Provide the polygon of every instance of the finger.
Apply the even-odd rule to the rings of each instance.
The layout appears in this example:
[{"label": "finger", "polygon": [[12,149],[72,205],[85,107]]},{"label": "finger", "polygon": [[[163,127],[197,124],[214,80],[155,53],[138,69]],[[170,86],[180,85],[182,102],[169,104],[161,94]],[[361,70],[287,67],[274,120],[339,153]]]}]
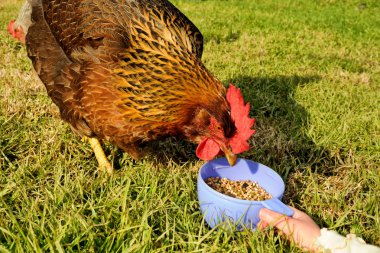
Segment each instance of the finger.
[{"label": "finger", "polygon": [[[288,205],[288,207],[294,211],[294,213],[291,217],[295,219],[303,219],[308,216],[307,214],[293,207]],[[265,213],[266,211],[263,210],[264,209],[265,209],[278,214],[281,215],[283,214],[281,214],[266,208],[262,208],[261,211],[262,209]]]},{"label": "finger", "polygon": [[261,221],[263,221],[267,223],[272,224],[272,225],[282,219],[284,219],[285,215],[281,214],[266,208],[262,208],[259,213],[259,218],[260,216]]},{"label": "finger", "polygon": [[291,224],[293,220],[292,218],[287,216],[265,208],[262,208],[259,213],[259,218],[260,216],[261,221],[271,225],[279,229],[288,235],[291,231]]},{"label": "finger", "polygon": [[292,217],[296,219],[302,219],[307,216],[307,217],[309,216],[305,213],[293,207],[289,206],[287,207],[291,208],[294,212],[294,213]]}]

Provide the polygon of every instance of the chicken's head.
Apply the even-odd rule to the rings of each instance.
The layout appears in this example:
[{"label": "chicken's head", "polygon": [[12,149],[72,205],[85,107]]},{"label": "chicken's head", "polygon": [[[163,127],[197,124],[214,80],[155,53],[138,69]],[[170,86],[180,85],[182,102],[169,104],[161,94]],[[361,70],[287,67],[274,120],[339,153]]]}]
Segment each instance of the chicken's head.
[{"label": "chicken's head", "polygon": [[25,43],[25,36],[26,36],[21,26],[15,27],[15,20],[11,20],[7,28],[10,35],[16,39],[23,43]]},{"label": "chicken's head", "polygon": [[224,153],[230,165],[233,166],[236,162],[237,157],[236,155],[249,149],[248,139],[254,134],[255,130],[251,129],[254,125],[255,119],[249,117],[250,106],[249,103],[245,104],[240,90],[231,84],[230,85],[226,95],[229,106],[229,110],[223,111],[221,107],[217,112],[211,112],[205,109],[202,109],[197,112],[195,117],[195,121],[198,121],[196,125],[203,126],[203,130],[199,131],[201,133],[198,137],[198,142],[199,144],[196,151],[196,155],[203,160],[211,160],[220,154]]}]

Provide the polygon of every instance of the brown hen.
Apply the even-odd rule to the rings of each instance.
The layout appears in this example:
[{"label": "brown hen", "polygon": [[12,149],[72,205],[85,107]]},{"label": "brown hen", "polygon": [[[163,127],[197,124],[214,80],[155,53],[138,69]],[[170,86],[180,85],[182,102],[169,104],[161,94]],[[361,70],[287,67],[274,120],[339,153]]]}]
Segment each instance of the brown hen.
[{"label": "brown hen", "polygon": [[32,0],[32,24],[29,28],[26,38],[27,51],[35,69],[45,86],[50,97],[59,108],[62,118],[69,123],[74,131],[80,135],[89,137],[101,167],[111,172],[112,168],[106,159],[97,138],[107,140],[117,145],[137,160],[142,154],[141,145],[147,142],[169,136],[177,136],[199,144],[196,154],[202,159],[210,160],[223,151],[232,166],[236,160],[236,154],[245,151],[249,148],[247,141],[254,131],[250,129],[255,121],[249,118],[249,105],[245,105],[239,90],[231,85],[227,95],[223,84],[209,72],[201,61],[203,46],[203,37],[194,24],[168,1],[160,0]]}]

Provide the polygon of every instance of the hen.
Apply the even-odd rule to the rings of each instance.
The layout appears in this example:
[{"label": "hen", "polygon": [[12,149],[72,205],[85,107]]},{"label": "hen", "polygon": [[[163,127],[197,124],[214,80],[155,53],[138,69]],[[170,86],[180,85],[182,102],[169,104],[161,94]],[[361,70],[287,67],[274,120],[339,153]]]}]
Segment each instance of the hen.
[{"label": "hen", "polygon": [[143,154],[142,145],[147,142],[170,136],[177,136],[198,144],[196,155],[201,159],[210,160],[223,152],[232,166],[236,161],[236,155],[249,149],[248,140],[253,133],[254,119],[249,118],[250,104],[245,105],[240,90],[231,85],[227,91],[220,81],[209,72],[201,61],[203,46],[203,38],[200,32],[191,21],[169,2],[164,0],[32,0],[28,2],[32,7],[32,23],[26,35],[26,43],[28,55],[41,80],[45,84],[48,94],[59,109],[62,118],[69,123],[74,131],[80,135],[88,137],[101,167],[111,173],[112,169],[103,152],[98,139],[112,142],[136,159]]}]

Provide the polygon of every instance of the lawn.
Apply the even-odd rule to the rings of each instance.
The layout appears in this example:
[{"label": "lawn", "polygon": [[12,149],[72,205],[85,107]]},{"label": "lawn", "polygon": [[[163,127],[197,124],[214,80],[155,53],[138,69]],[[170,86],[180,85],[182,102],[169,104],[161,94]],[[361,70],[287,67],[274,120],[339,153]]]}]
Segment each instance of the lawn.
[{"label": "lawn", "polygon": [[[336,230],[342,234],[355,233],[369,243],[380,246],[380,38],[380,1],[335,0],[311,1],[272,0],[188,1],[176,0],[172,2],[193,21],[203,33],[205,40],[203,62],[224,83],[232,83],[241,88],[247,101],[252,104],[251,115],[257,119],[256,133],[251,140],[252,148],[240,156],[269,165],[282,176],[286,183],[285,202],[307,212],[320,226]],[[48,97],[44,87],[33,71],[24,47],[8,36],[6,26],[11,18],[15,18],[22,1],[2,0],[0,4],[0,133],[0,252],[163,252],[167,251],[190,252],[300,252],[296,248],[271,230],[265,232],[212,230],[203,222],[197,201],[196,183],[197,171],[203,163],[195,158],[195,146],[173,140],[160,143],[161,159],[151,157],[136,162],[111,145],[105,143],[106,153],[118,171],[110,178],[97,174],[97,163],[89,145],[72,133],[69,126],[60,119],[58,110]]]}]

